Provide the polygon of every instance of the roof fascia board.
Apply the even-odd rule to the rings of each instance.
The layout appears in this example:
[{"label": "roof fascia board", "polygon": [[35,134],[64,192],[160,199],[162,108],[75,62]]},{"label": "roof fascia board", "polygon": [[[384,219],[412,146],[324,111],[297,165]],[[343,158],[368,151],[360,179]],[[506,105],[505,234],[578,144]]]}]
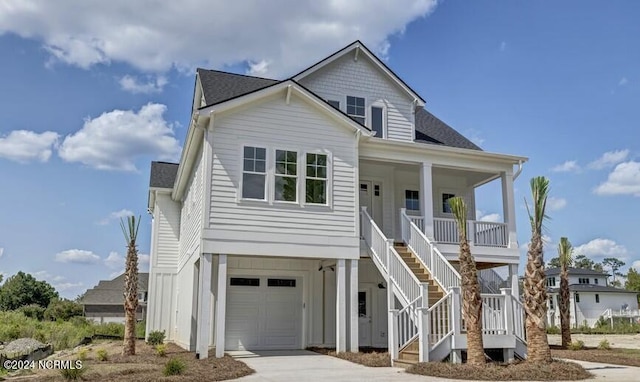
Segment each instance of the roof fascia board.
[{"label": "roof fascia board", "polygon": [[[334,53],[328,57],[315,64],[292,77],[293,80],[298,81],[317,71],[335,61],[350,53],[354,50],[361,52],[381,71],[385,74],[398,86],[410,95],[414,100],[416,106],[425,106],[425,100],[411,88],[401,79],[385,64],[379,59],[363,44],[359,41],[357,41]],[[358,60],[360,59],[360,55],[353,57]]]},{"label": "roof fascia board", "polygon": [[199,119],[193,114],[185,143],[182,152],[172,194],[172,200],[180,201],[188,180],[189,175],[194,163],[194,158],[197,154],[200,144],[202,144],[202,138],[204,134],[202,126],[199,126]]}]

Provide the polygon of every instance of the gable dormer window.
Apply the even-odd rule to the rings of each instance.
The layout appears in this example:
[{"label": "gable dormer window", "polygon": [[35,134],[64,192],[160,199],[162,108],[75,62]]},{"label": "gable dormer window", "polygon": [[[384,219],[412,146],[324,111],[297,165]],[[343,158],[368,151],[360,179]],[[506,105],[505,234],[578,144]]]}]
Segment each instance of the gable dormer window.
[{"label": "gable dormer window", "polygon": [[371,106],[371,128],[372,132],[375,132],[375,137],[380,138],[385,138],[384,125],[384,111],[383,107],[379,106]]},{"label": "gable dormer window", "polygon": [[361,97],[347,96],[346,108],[347,114],[349,117],[363,125],[365,125],[365,99]]}]

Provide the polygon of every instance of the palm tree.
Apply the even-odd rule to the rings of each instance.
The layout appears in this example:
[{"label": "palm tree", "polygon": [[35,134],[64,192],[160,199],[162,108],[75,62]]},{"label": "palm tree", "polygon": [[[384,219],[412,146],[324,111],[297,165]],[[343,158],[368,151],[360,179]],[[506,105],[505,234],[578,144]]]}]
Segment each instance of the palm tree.
[{"label": "palm tree", "polygon": [[462,287],[462,293],[463,311],[467,332],[467,363],[475,365],[480,365],[485,364],[485,359],[482,332],[482,302],[475,261],[471,253],[467,238],[467,232],[466,228],[467,218],[467,209],[464,200],[460,197],[449,198],[448,201],[457,224],[460,247],[459,258]]},{"label": "palm tree", "polygon": [[127,252],[125,274],[124,297],[124,308],[126,316],[125,321],[125,327],[123,355],[135,355],[136,327],[136,313],[138,305],[138,254],[136,246],[136,242],[140,221],[140,217],[138,217],[137,225],[135,216],[129,216],[127,219],[127,226],[121,219],[121,227],[127,243]]},{"label": "palm tree", "polygon": [[530,182],[532,195],[532,209],[526,204],[531,225],[532,235],[527,254],[527,263],[525,271],[524,292],[524,300],[523,304],[526,315],[525,323],[528,346],[528,361],[536,363],[547,363],[552,361],[546,330],[547,294],[545,283],[543,252],[542,223],[547,217],[545,213],[547,199],[549,191],[549,180],[544,177],[533,177]]},{"label": "palm tree", "polygon": [[558,308],[560,312],[561,329],[562,337],[562,347],[565,348],[571,343],[570,318],[570,295],[568,277],[568,268],[572,262],[572,256],[573,248],[567,237],[561,237],[558,247],[558,252],[561,270],[560,277],[560,291],[558,304]]}]

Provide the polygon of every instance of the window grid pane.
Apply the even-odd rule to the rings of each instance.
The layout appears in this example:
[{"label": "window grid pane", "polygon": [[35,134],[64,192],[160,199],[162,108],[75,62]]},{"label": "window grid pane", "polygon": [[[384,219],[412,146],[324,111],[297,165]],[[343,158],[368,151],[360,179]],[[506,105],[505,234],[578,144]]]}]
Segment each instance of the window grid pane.
[{"label": "window grid pane", "polygon": [[305,199],[307,203],[322,204],[327,204],[327,181],[326,183],[327,175],[327,156],[324,154],[315,154],[309,153],[306,160],[307,164],[306,169],[307,169],[305,187],[306,185],[306,197]]},{"label": "window grid pane", "polygon": [[360,123],[364,125],[365,123],[365,102],[364,98],[351,96],[347,96],[347,103],[346,107],[347,113],[351,118]]},{"label": "window grid pane", "polygon": [[266,161],[266,150],[267,149],[249,146],[245,146],[243,152],[243,177],[242,198],[249,199],[254,199],[265,200]]},{"label": "window grid pane", "polygon": [[419,211],[420,209],[419,198],[419,192],[414,190],[405,190],[405,207],[407,210],[414,211]]}]

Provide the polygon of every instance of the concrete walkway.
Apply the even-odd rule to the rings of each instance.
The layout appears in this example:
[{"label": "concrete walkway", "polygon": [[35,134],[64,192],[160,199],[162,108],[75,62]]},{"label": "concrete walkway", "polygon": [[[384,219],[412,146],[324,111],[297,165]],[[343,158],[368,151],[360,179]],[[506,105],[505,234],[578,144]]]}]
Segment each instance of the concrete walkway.
[{"label": "concrete walkway", "polygon": [[[256,371],[254,374],[237,380],[244,382],[295,382],[302,381],[347,382],[358,381],[375,382],[393,381],[402,382],[427,382],[444,381],[440,378],[421,376],[405,373],[404,369],[389,367],[377,368],[367,367],[329,356],[302,350],[285,351],[233,351],[227,353],[243,362]],[[591,381],[631,382],[640,380],[640,368],[572,360],[566,360],[580,364],[595,376]],[[446,381],[459,381],[449,379]]]}]

